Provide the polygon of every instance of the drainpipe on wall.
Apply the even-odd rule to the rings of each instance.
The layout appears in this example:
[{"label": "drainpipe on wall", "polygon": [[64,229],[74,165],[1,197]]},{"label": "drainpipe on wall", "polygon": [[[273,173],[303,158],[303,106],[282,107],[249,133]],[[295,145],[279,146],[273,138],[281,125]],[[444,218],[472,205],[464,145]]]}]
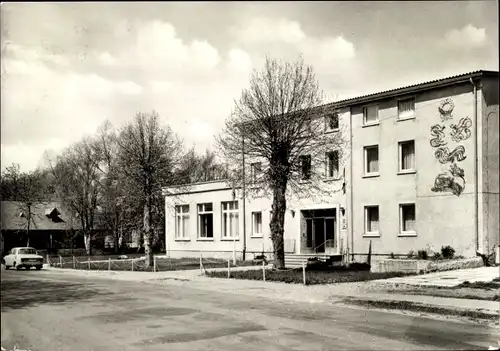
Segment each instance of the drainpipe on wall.
[{"label": "drainpipe on wall", "polygon": [[475,207],[474,205],[475,219],[474,223],[475,225],[475,236],[476,252],[480,250],[479,235],[479,221],[478,217],[479,211],[479,201],[478,190],[479,186],[478,171],[478,127],[477,104],[477,88],[476,84],[472,78],[470,78],[470,81],[473,86],[473,93],[474,97],[473,108],[474,130],[475,139],[474,144],[474,178],[475,180],[474,195]]},{"label": "drainpipe on wall", "polygon": [[[352,108],[350,108],[350,155],[349,160],[350,158],[350,163],[349,182],[348,187],[350,195],[350,210],[349,216],[351,240],[351,252],[354,254],[354,229],[353,225],[354,221],[353,214],[354,216],[353,203],[353,182],[352,184],[353,178],[353,145],[352,122]],[[353,254],[351,258],[355,258]]]},{"label": "drainpipe on wall", "polygon": [[243,202],[242,206],[243,218],[243,241],[242,260],[244,261],[246,257],[246,191],[245,170],[245,159],[244,140],[244,136],[242,139],[242,157],[243,169],[242,173],[243,177],[242,192]]}]

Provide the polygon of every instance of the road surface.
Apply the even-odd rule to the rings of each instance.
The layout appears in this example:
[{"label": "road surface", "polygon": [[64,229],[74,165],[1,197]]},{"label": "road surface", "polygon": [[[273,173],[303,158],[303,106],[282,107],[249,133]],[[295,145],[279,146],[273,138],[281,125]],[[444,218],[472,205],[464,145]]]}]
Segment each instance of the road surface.
[{"label": "road surface", "polygon": [[490,345],[495,345],[500,338],[499,330],[484,325],[426,318],[393,313],[342,307],[333,304],[301,303],[267,299],[257,296],[253,297],[195,289],[185,285],[158,285],[76,276],[48,271],[1,271],[1,346],[7,350],[18,349],[37,351],[69,350],[73,351],[182,350],[349,350],[429,350],[444,349],[485,350]]}]

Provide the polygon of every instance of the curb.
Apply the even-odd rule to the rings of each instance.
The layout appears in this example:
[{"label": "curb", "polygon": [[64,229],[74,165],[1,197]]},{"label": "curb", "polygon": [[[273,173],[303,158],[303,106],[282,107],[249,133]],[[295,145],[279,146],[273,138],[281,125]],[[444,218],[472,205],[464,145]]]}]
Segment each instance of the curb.
[{"label": "curb", "polygon": [[500,321],[500,313],[498,310],[482,309],[471,309],[460,307],[454,307],[432,304],[411,301],[409,300],[391,300],[390,298],[384,299],[345,297],[344,299],[337,302],[349,305],[361,306],[361,307],[393,310],[419,312],[442,315],[463,317],[467,317],[471,319],[479,319],[491,321]]}]

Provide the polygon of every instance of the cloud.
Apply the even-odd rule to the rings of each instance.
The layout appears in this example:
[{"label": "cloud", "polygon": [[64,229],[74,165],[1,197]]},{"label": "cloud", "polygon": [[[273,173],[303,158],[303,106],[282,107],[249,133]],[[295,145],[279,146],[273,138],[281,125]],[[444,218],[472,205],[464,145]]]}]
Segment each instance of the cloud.
[{"label": "cloud", "polygon": [[93,133],[104,120],[115,113],[117,104],[125,105],[143,92],[143,88],[131,80],[110,80],[96,73],[87,73],[70,70],[70,66],[63,70],[52,65],[59,60],[54,61],[52,55],[45,55],[29,47],[17,46],[2,58],[2,127],[1,131],[2,143],[2,162],[13,162],[16,158],[26,164],[35,167],[45,149],[60,149],[80,139],[83,135]]},{"label": "cloud", "polygon": [[[358,56],[355,44],[339,33],[335,35],[316,35],[308,33],[304,30],[299,22],[283,18],[260,17],[241,22],[238,26],[232,27],[230,31],[236,44],[243,50],[253,53],[251,59],[260,65],[263,57],[267,55],[274,58],[289,60],[295,60],[298,55],[302,55],[306,64],[311,65],[319,80],[320,86],[324,91],[326,100],[330,101],[337,96],[343,97],[353,95],[353,86],[365,86],[364,78],[366,66],[366,58]],[[233,52],[233,60],[238,60],[238,54]]]},{"label": "cloud", "polygon": [[99,54],[98,54],[97,58],[99,62],[103,65],[107,66],[111,66],[115,64],[116,62],[115,58],[108,52],[103,52]]},{"label": "cloud", "polygon": [[296,43],[306,38],[305,32],[304,34],[299,23],[285,19],[279,19],[277,20],[269,18],[253,18],[242,27],[237,28],[233,28],[239,38],[246,42],[255,42],[259,43],[266,42],[279,42]]},{"label": "cloud", "polygon": [[43,48],[39,48],[37,49],[12,43],[11,41],[7,41],[7,42],[3,44],[3,52],[2,54],[8,57],[17,58],[29,62],[40,62],[62,66],[69,66],[69,60],[65,57],[61,55],[53,53],[48,52]]},{"label": "cloud", "polygon": [[6,74],[2,94],[2,134],[2,152],[5,161],[20,160],[30,168],[37,165],[44,150],[50,149],[59,152],[86,134],[92,134],[107,118],[118,128],[133,117],[137,111],[157,110],[163,123],[169,124],[189,145],[196,143],[197,150],[202,151],[207,147],[213,146],[213,135],[220,130],[242,88],[248,83],[248,75],[253,66],[251,56],[243,49],[230,47],[226,53],[221,53],[203,37],[185,41],[177,36],[175,28],[169,23],[158,21],[119,23],[118,28],[113,31],[115,41],[127,43],[121,47],[111,46],[105,50],[88,50],[86,62],[67,59],[72,55],[60,56],[68,62],[63,68],[54,66],[57,60],[34,47],[18,45],[13,46],[6,57],[2,57],[2,69]]},{"label": "cloud", "polygon": [[173,25],[159,20],[154,21],[127,23],[120,23],[115,30],[115,35],[123,39],[131,39],[130,45],[123,49],[116,52],[114,56],[108,53],[101,55],[101,61],[110,62],[127,67],[136,67],[150,74],[165,77],[183,77],[187,74],[192,75],[202,75],[218,66],[221,61],[219,51],[205,40],[194,40],[187,44],[179,38]]},{"label": "cloud", "polygon": [[169,91],[169,90],[173,88],[173,84],[171,82],[165,81],[154,81],[150,83],[150,88],[153,93],[165,93]]},{"label": "cloud", "polygon": [[451,30],[445,34],[445,39],[447,43],[451,46],[461,48],[467,47],[472,48],[481,47],[485,45],[487,37],[485,28],[478,28],[470,24],[469,24],[461,29],[455,29]]},{"label": "cloud", "polygon": [[276,19],[265,17],[251,19],[232,28],[231,32],[236,43],[245,50],[252,52],[256,61],[260,61],[265,55],[277,58],[282,58],[287,60],[294,59],[301,53],[306,63],[312,65],[318,76],[330,77],[338,73],[351,74],[348,72],[361,73],[354,43],[346,39],[342,34],[329,36],[317,36],[306,33],[299,22],[283,18]]},{"label": "cloud", "polygon": [[136,83],[131,81],[124,81],[122,82],[117,82],[116,81],[115,86],[118,92],[125,95],[138,95],[142,94],[143,90],[144,90],[143,87]]}]

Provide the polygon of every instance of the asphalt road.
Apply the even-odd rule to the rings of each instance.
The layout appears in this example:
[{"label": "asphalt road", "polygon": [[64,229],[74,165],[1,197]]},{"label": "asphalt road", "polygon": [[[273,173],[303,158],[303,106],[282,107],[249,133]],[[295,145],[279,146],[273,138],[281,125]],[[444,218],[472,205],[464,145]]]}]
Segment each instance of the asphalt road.
[{"label": "asphalt road", "polygon": [[218,293],[175,285],[157,285],[75,276],[47,271],[1,271],[1,346],[7,350],[18,349],[37,351],[69,350],[73,351],[182,350],[354,350],[430,350],[443,349],[486,350],[489,345],[495,345],[500,338],[499,330],[484,325],[426,318],[386,312],[350,308],[329,304],[288,302],[226,293]]}]

